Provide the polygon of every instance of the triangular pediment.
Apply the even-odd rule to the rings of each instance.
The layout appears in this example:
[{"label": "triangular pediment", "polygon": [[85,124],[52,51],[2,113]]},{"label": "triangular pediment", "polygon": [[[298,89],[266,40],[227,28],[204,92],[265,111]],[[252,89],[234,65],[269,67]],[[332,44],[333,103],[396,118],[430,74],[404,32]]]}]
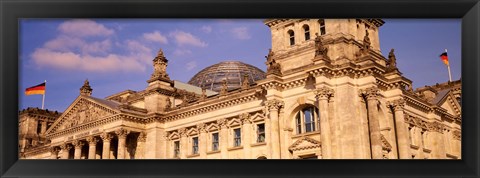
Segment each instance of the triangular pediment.
[{"label": "triangular pediment", "polygon": [[303,150],[312,149],[321,147],[321,142],[314,139],[307,137],[302,137],[292,144],[289,148],[290,151],[294,151]]},{"label": "triangular pediment", "polygon": [[461,113],[461,107],[457,100],[452,93],[453,92],[450,92],[443,97],[437,104],[439,106],[445,109],[450,114],[455,116],[456,115],[460,115]]},{"label": "triangular pediment", "polygon": [[54,133],[63,130],[68,129],[82,125],[102,119],[118,113],[120,112],[115,108],[117,103],[87,96],[79,96],[74,101],[53,124],[46,132],[48,134]]}]

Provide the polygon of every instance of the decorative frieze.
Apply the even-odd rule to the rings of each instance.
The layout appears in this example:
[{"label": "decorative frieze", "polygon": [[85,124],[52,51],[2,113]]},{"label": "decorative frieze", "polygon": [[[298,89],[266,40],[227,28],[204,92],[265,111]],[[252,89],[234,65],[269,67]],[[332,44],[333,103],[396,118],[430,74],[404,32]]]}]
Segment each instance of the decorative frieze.
[{"label": "decorative frieze", "polygon": [[436,122],[431,122],[427,124],[427,127],[429,131],[440,132],[438,133],[443,133],[443,132],[445,125],[441,123],[434,121]]}]

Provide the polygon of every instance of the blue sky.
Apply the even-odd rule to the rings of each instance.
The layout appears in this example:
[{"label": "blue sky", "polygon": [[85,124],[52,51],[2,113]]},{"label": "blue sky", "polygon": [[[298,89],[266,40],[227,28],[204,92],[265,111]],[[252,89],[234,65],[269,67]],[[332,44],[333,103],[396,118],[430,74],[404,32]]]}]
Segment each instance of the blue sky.
[{"label": "blue sky", "polygon": [[[146,20],[130,19],[126,20],[112,19],[57,19],[53,20],[23,19],[20,23],[20,74],[19,89],[20,109],[31,107],[41,107],[42,95],[24,96],[25,88],[39,84],[47,79],[45,108],[63,112],[78,95],[84,80],[88,78],[93,89],[93,96],[102,98],[127,89],[136,90],[143,90],[147,85],[146,81],[152,72],[152,60],[161,47],[170,63],[167,69],[171,79],[187,82],[194,74],[206,67],[224,60],[239,60],[253,65],[263,70],[266,69],[264,57],[271,46],[271,33],[261,19],[239,20],[213,19],[178,19]],[[414,88],[448,81],[447,69],[438,57],[447,47],[452,71],[452,79],[460,79],[461,19],[384,19],[385,23],[380,29],[380,43],[382,52],[386,57],[391,48],[395,48],[398,68],[405,76],[413,81]]]}]

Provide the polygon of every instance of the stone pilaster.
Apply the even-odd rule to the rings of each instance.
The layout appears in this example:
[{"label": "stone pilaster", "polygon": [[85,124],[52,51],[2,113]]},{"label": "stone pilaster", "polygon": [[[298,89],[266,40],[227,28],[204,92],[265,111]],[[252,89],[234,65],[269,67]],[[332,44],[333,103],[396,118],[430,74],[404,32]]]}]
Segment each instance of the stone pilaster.
[{"label": "stone pilaster", "polygon": [[250,159],[251,157],[251,138],[255,138],[257,137],[252,137],[251,131],[252,129],[250,117],[250,114],[246,113],[244,113],[239,115],[239,117],[243,125],[242,128],[242,132],[243,132],[242,136],[242,140],[241,142],[243,146],[244,156],[245,159]]},{"label": "stone pilaster", "polygon": [[382,143],[381,139],[380,126],[378,116],[378,111],[377,107],[378,103],[378,98],[380,94],[380,90],[376,87],[372,87],[366,89],[361,92],[366,99],[367,101],[368,112],[368,116],[370,135],[371,153],[372,159],[383,159],[382,150]]},{"label": "stone pilaster", "polygon": [[180,128],[178,131],[178,132],[180,136],[180,158],[182,159],[186,159],[186,156],[188,152],[188,146],[187,141],[188,143],[187,136],[187,132],[186,128]]},{"label": "stone pilaster", "polygon": [[326,87],[321,87],[316,90],[315,93],[319,108],[319,112],[321,139],[322,147],[321,145],[322,154],[322,158],[325,159],[329,159],[333,158],[332,153],[332,144],[330,127],[329,116],[329,106],[328,106],[330,98],[334,96],[333,92],[335,92],[331,89]]},{"label": "stone pilaster", "polygon": [[65,143],[60,146],[60,147],[62,151],[62,159],[69,159],[69,153],[70,149],[74,148],[69,144]]},{"label": "stone pilaster", "polygon": [[221,154],[221,158],[223,159],[227,159],[228,157],[228,133],[227,120],[225,119],[220,119],[218,120],[217,121],[218,127],[220,130],[219,140]]},{"label": "stone pilaster", "polygon": [[444,126],[442,123],[436,121],[428,124],[427,125],[429,132],[429,138],[431,145],[431,150],[432,150],[431,154],[431,158],[434,159],[445,159],[446,157],[444,138],[443,134]]},{"label": "stone pilaster", "polygon": [[138,137],[137,140],[137,149],[135,158],[140,159],[144,159],[145,157],[144,158],[145,150],[145,145],[147,134],[144,132],[140,132]]},{"label": "stone pilaster", "polygon": [[409,159],[411,158],[409,137],[408,128],[405,122],[404,110],[405,102],[403,99],[399,99],[388,103],[393,110],[394,112],[395,127],[397,143],[398,151],[399,155],[399,159]]},{"label": "stone pilaster", "polygon": [[101,136],[101,140],[102,138],[103,142],[102,159],[110,159],[110,150],[112,135],[109,133],[104,133]]},{"label": "stone pilaster", "polygon": [[266,106],[269,111],[269,119],[268,117],[270,124],[270,141],[267,140],[267,144],[271,144],[271,158],[274,159],[279,159],[281,158],[280,147],[280,138],[279,117],[279,109],[284,106],[284,102],[276,99],[272,99],[274,100],[270,100],[266,101]]},{"label": "stone pilaster", "polygon": [[88,159],[95,159],[96,153],[96,146],[98,141],[99,141],[96,137],[92,136],[90,136],[86,138],[86,140],[88,143],[89,144]]},{"label": "stone pilaster", "polygon": [[117,155],[117,159],[125,159],[126,149],[126,138],[130,132],[131,131],[121,128],[115,131],[115,132],[118,138],[118,144]]},{"label": "stone pilaster", "polygon": [[82,146],[84,145],[84,142],[79,140],[74,140],[72,143],[72,144],[74,147],[75,148],[74,153],[74,159],[80,159],[81,155]]},{"label": "stone pilaster", "polygon": [[56,159],[58,158],[58,154],[60,150],[59,147],[53,146],[55,147],[51,147],[50,150],[51,155],[50,159]]},{"label": "stone pilaster", "polygon": [[207,148],[207,138],[206,124],[202,123],[198,124],[197,123],[197,128],[200,134],[199,135],[199,150],[200,158],[204,159],[206,158]]}]

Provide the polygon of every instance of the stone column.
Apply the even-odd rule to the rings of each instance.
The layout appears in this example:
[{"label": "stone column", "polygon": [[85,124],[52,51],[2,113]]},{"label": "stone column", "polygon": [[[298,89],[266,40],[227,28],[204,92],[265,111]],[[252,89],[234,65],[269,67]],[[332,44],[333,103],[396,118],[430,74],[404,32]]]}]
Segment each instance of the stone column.
[{"label": "stone column", "polygon": [[405,122],[404,109],[405,102],[403,99],[399,99],[389,103],[389,104],[392,108],[394,112],[395,128],[396,134],[397,146],[400,160],[401,159],[411,159],[410,146],[410,142],[409,137],[408,128]]},{"label": "stone column", "polygon": [[364,96],[365,96],[367,101],[368,113],[370,136],[371,151],[372,159],[383,159],[382,148],[382,143],[381,139],[380,126],[378,116],[378,111],[377,104],[378,106],[379,89],[376,87],[372,87],[367,89],[362,92]]},{"label": "stone column", "polygon": [[333,90],[326,87],[321,87],[315,91],[315,93],[319,108],[320,130],[321,136],[321,140],[322,146],[321,144],[322,159],[331,159],[332,157],[332,145],[330,128],[329,115],[329,110],[328,103],[329,99],[333,96]]},{"label": "stone column", "polygon": [[60,150],[59,149],[59,148],[55,146],[50,148],[51,155],[50,159],[57,159],[58,158],[58,154]]},{"label": "stone column", "polygon": [[74,159],[80,159],[81,157],[81,153],[82,147],[84,144],[84,142],[79,140],[74,140],[72,143],[72,144],[74,147],[75,148],[74,153]]},{"label": "stone column", "polygon": [[43,135],[44,135],[47,129],[47,122],[46,121],[42,121],[41,124],[41,130],[40,134]]},{"label": "stone column", "polygon": [[199,135],[199,150],[200,158],[204,159],[206,158],[207,148],[207,141],[206,128],[206,124],[202,123],[198,124],[197,123],[197,128],[200,134]]},{"label": "stone column", "polygon": [[228,135],[227,120],[225,119],[221,119],[217,120],[218,127],[220,130],[219,139],[219,143],[221,154],[221,158],[223,159],[227,159],[228,157]]},{"label": "stone column", "polygon": [[118,138],[117,158],[118,159],[125,159],[126,149],[126,138],[130,132],[131,131],[121,128],[115,131],[115,132]]},{"label": "stone column", "polygon": [[144,158],[145,151],[144,149],[146,140],[146,136],[147,136],[145,132],[140,132],[140,133],[137,139],[137,145],[136,154],[135,158],[138,159],[144,159],[145,157]]},{"label": "stone column", "polygon": [[99,140],[96,137],[92,136],[88,136],[90,137],[86,137],[88,138],[86,139],[89,145],[88,158],[89,159],[95,159],[96,153],[96,145]]},{"label": "stone column", "polygon": [[188,147],[187,132],[186,128],[180,128],[178,131],[178,132],[180,136],[180,157],[181,159],[185,159],[187,155],[188,151]]},{"label": "stone column", "polygon": [[269,110],[270,130],[271,140],[266,142],[271,143],[271,158],[274,159],[280,159],[281,155],[280,150],[280,138],[279,119],[278,120],[279,112],[279,107],[283,107],[284,103],[282,101],[275,99],[266,102],[266,105]]},{"label": "stone column", "polygon": [[62,151],[62,159],[69,159],[69,150],[73,147],[69,144],[65,143],[60,146],[60,147]]},{"label": "stone column", "polygon": [[109,133],[104,133],[101,135],[101,139],[103,140],[102,159],[110,159],[110,150],[112,135]]},{"label": "stone column", "polygon": [[252,129],[252,125],[251,123],[250,116],[248,113],[244,113],[239,116],[239,117],[242,123],[243,123],[242,130],[243,134],[242,135],[242,142],[244,154],[244,159],[248,159],[252,158],[251,155],[251,138],[252,138],[256,139],[256,135],[255,137],[252,137],[251,131]]}]

